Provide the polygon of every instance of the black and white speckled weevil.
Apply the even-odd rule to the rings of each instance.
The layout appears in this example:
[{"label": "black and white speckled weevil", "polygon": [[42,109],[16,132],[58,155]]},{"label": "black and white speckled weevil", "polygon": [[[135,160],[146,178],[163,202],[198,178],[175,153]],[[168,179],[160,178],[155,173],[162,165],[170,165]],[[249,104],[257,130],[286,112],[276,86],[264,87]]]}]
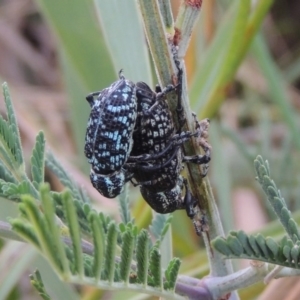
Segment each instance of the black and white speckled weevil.
[{"label": "black and white speckled weevil", "polygon": [[120,71],[118,80],[102,91],[89,94],[86,98],[92,108],[88,122],[85,140],[85,147],[84,151],[89,163],[91,164],[91,169],[90,178],[93,185],[100,193],[106,197],[111,198],[115,197],[121,193],[124,185],[132,176],[127,170],[122,169],[127,160],[132,148],[133,142],[132,136],[137,116],[137,108],[136,85],[124,77]]},{"label": "black and white speckled weevil", "polygon": [[[198,155],[191,157],[184,156],[181,149],[181,145],[193,136],[201,137],[207,134],[207,126],[196,126],[196,132],[192,133],[188,131],[181,133],[181,129],[176,133],[171,114],[165,98],[166,94],[174,89],[166,87],[162,93],[158,87],[155,94],[145,82],[137,82],[137,91],[138,115],[133,135],[134,144],[128,162],[135,162],[133,174],[135,181],[134,185],[139,185],[141,193],[149,205],[158,213],[169,213],[179,209],[186,209],[188,216],[192,218],[194,214],[194,207],[196,203],[188,188],[187,181],[179,174],[183,168],[183,162],[187,161],[199,164],[207,164],[210,159],[210,147],[204,143],[200,143],[205,151],[205,155]],[[181,70],[178,66],[178,85],[176,89],[178,92],[178,102],[177,107],[180,121],[184,124],[181,107]],[[184,186],[185,188],[185,197],[182,196]]]},{"label": "black and white speckled weevil", "polygon": [[[188,188],[187,181],[180,174],[183,167],[183,163],[187,161],[199,164],[207,164],[210,159],[210,148],[207,143],[201,143],[202,147],[205,151],[205,155],[198,155],[191,157],[184,157],[180,146],[193,136],[200,138],[207,134],[205,126],[205,133],[198,129],[195,133],[187,132],[176,132],[173,124],[172,117],[165,98],[168,93],[177,90],[178,94],[178,114],[182,124],[184,118],[180,115],[181,109],[181,78],[182,72],[179,65],[177,61],[179,86],[168,85],[162,92],[159,87],[154,93],[147,84],[143,82],[134,83],[124,78],[120,72],[118,81],[114,82],[111,86],[101,91],[88,95],[87,99],[92,108],[87,129],[86,138],[85,153],[92,167],[90,177],[93,185],[103,196],[111,198],[120,194],[125,183],[135,177],[135,185],[139,185],[143,197],[154,210],[160,213],[168,213],[180,209],[186,209],[188,216],[192,218],[194,214],[195,201]],[[181,196],[185,186],[185,197]]]}]

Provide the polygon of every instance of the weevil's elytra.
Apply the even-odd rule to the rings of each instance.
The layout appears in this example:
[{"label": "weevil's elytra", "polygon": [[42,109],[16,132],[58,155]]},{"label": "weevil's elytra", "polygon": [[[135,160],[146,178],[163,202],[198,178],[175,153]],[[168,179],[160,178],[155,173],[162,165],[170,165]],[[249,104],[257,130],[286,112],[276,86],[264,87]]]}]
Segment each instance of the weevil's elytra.
[{"label": "weevil's elytra", "polygon": [[[133,141],[132,136],[137,114],[136,89],[135,84],[121,76],[119,80],[115,82],[109,87],[103,90],[98,94],[94,93],[86,97],[92,108],[88,123],[85,142],[85,154],[95,173],[102,174],[108,174],[116,170],[120,170],[125,163],[131,150]],[[97,98],[93,97],[97,94]]]},{"label": "weevil's elytra", "polygon": [[185,205],[184,200],[182,196],[183,184],[182,178],[180,175],[175,185],[172,189],[167,189],[162,192],[156,192],[152,189],[142,185],[140,188],[141,193],[143,197],[151,207],[153,209],[157,212],[163,214],[172,212],[179,209],[185,209]]},{"label": "weevil's elytra", "polygon": [[129,160],[134,156],[141,156],[147,154],[150,159],[137,161],[136,167],[134,171],[134,179],[139,186],[140,184],[140,190],[144,198],[153,209],[160,213],[168,213],[178,209],[184,209],[184,200],[182,197],[182,192],[183,186],[180,174],[182,167],[182,154],[180,149],[172,139],[175,134],[175,130],[169,108],[164,98],[158,99],[158,94],[152,91],[148,85],[142,82],[137,82],[137,86],[138,116],[133,136],[134,144]]}]

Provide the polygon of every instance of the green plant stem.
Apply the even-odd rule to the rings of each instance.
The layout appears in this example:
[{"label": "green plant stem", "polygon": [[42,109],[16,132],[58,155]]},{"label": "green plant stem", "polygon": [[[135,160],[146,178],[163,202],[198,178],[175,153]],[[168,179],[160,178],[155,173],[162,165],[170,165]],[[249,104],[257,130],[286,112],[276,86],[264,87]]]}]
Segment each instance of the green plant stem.
[{"label": "green plant stem", "polygon": [[171,34],[173,34],[174,28],[173,24],[174,20],[173,19],[171,5],[170,0],[158,0],[159,5],[159,9],[165,26],[166,31]]},{"label": "green plant stem", "polygon": [[[193,164],[187,164],[187,168],[189,175],[189,181],[193,195],[198,199],[200,208],[204,211],[208,221],[209,227],[208,231],[203,233],[203,236],[210,262],[212,276],[224,276],[231,273],[232,269],[230,262],[224,262],[220,254],[212,252],[210,245],[210,240],[220,235],[224,235],[218,211],[211,189],[210,184],[207,178],[201,178],[202,171],[199,165]],[[169,48],[161,17],[159,11],[159,6],[157,1],[139,0],[140,9],[143,17],[144,25],[149,46],[152,55],[159,80],[163,87],[171,82],[172,74],[176,74],[177,71],[174,65],[172,57]],[[187,121],[187,126],[183,129],[193,131],[194,123],[188,101],[186,77],[184,76],[183,84],[182,103]],[[200,149],[193,140],[184,144],[184,155],[191,155],[200,154]],[[177,101],[176,97],[170,97],[168,103],[172,114],[176,116],[176,109]],[[181,62],[182,67],[185,75],[184,63]]]},{"label": "green plant stem", "polygon": [[179,36],[178,55],[179,58],[183,58],[185,56],[191,37],[194,28],[199,15],[202,3],[202,0],[197,0],[192,2],[186,1],[182,1],[179,10],[176,20],[175,25],[175,30]]},{"label": "green plant stem", "polygon": [[181,296],[177,294],[172,293],[169,291],[160,291],[156,288],[149,286],[146,288],[139,284],[131,284],[127,285],[126,283],[122,282],[114,282],[113,284],[109,284],[108,281],[102,281],[95,282],[94,278],[84,277],[85,278],[80,278],[77,276],[72,276],[70,279],[71,282],[76,284],[77,283],[81,285],[96,286],[94,287],[100,288],[104,290],[123,291],[132,291],[136,293],[140,293],[144,294],[146,293],[152,296],[161,297],[162,299],[179,300],[186,300],[186,297]]},{"label": "green plant stem", "polygon": [[170,74],[175,74],[175,66],[172,60],[164,28],[164,24],[160,13],[160,9],[159,4],[155,1],[140,0],[138,1],[145,28],[145,32],[147,39],[152,58],[155,64],[156,73],[159,81],[160,86],[165,86],[171,83],[171,78]]}]

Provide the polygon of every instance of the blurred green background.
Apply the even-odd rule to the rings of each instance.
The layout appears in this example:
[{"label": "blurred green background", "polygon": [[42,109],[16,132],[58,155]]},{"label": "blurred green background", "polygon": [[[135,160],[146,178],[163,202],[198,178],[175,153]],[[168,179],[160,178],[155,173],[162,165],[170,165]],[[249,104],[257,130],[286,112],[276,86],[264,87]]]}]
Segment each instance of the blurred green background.
[{"label": "blurred green background", "polygon": [[[232,229],[242,229],[248,232],[258,231],[274,236],[281,233],[279,226],[271,222],[274,218],[254,177],[253,160],[260,153],[271,165],[271,173],[287,202],[290,210],[296,212],[300,207],[300,166],[299,162],[300,138],[299,130],[300,90],[300,8],[297,0],[282,1],[278,0],[269,8],[271,1],[257,1],[257,7],[250,10],[250,1],[211,1],[204,1],[185,61],[187,69],[191,106],[200,118],[208,117],[212,120],[209,140],[213,148],[209,177],[218,203],[226,233]],[[88,179],[89,167],[83,154],[84,137],[90,108],[84,97],[90,92],[101,90],[117,78],[118,71],[122,68],[126,76],[134,81],[143,80],[153,87],[156,82],[137,6],[135,1],[31,0],[0,0],[0,78],[9,84],[20,127],[24,151],[28,160],[35,136],[40,129],[44,130],[48,147],[52,149],[77,182],[87,190],[95,202],[95,207],[118,216],[117,201],[104,199],[92,187]],[[52,294],[54,299],[100,299],[106,297],[119,300],[119,293],[97,292],[90,288],[76,288],[60,283],[42,258],[26,245],[4,241],[0,257],[0,299],[39,299],[30,286],[28,274],[38,266]],[[208,272],[201,240],[197,237],[185,212],[174,212],[172,229],[174,254],[183,260],[180,273],[201,277]],[[132,211],[140,228],[148,226],[151,216],[151,210],[141,198],[137,188],[131,188]],[[259,294],[261,299],[282,299],[274,282],[263,295],[264,285],[258,284],[241,292],[241,299],[255,299]],[[15,206],[1,198],[0,220],[15,215]],[[284,280],[286,293],[290,291],[297,295],[295,281]],[[55,190],[62,188],[51,173],[47,172],[47,179]],[[181,1],[173,0],[171,3],[175,17]],[[0,108],[3,113],[4,105],[1,100]],[[264,20],[260,29],[260,19]]]}]

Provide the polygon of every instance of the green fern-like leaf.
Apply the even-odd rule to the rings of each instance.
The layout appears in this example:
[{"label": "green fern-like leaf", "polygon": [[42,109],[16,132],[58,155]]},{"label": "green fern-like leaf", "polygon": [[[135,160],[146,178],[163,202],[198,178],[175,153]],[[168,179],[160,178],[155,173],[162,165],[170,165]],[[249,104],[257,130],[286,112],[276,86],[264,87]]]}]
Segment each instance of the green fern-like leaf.
[{"label": "green fern-like leaf", "polygon": [[258,246],[263,254],[263,257],[269,257],[270,255],[270,251],[267,246],[265,238],[259,233],[255,235],[255,240]]},{"label": "green fern-like leaf", "polygon": [[[42,206],[44,213],[40,209],[40,207],[34,199],[30,195],[25,195],[21,197],[22,202],[19,204],[19,208],[22,213],[22,216],[27,220],[20,219],[24,222],[24,227],[20,226],[20,221],[17,219],[12,222],[13,228],[26,240],[30,242],[34,241],[40,251],[46,255],[53,266],[59,274],[63,274],[68,276],[69,270],[68,264],[65,253],[64,248],[65,247],[61,239],[56,217],[54,214],[53,202],[50,196],[48,186],[41,186],[40,195],[41,193]],[[26,229],[30,229],[30,231],[26,231]],[[28,226],[25,225],[28,221]]]},{"label": "green fern-like leaf", "polygon": [[91,229],[92,229],[94,245],[94,263],[93,270],[96,281],[100,280],[101,276],[101,272],[103,268],[104,257],[105,249],[105,235],[102,223],[100,218],[97,214],[96,212],[92,211],[89,215],[89,220]]},{"label": "green fern-like leaf", "polygon": [[1,134],[3,138],[6,142],[14,157],[15,161],[19,167],[21,167],[24,172],[25,168],[24,170],[24,163],[23,165],[24,160],[22,152],[20,135],[19,133],[18,126],[13,107],[10,95],[7,84],[5,82],[3,85],[3,91],[7,112],[8,121],[5,126],[3,122],[0,122],[0,128]]},{"label": "green fern-like leaf", "polygon": [[77,216],[79,223],[80,227],[83,231],[83,232],[89,236],[91,236],[90,225],[89,227],[88,217],[89,213],[92,209],[90,204],[89,203],[85,203],[81,201],[77,200],[73,200],[74,205],[76,210]]},{"label": "green fern-like leaf", "polygon": [[[18,182],[14,175],[12,170],[6,166],[4,161],[0,160],[0,178],[6,182],[10,183],[14,183],[17,184]],[[0,150],[1,152],[1,148]]]},{"label": "green fern-like leaf", "polygon": [[[43,232],[43,235],[40,235],[40,240],[47,239],[47,241],[42,242],[50,248],[48,248],[53,257],[53,261],[58,269],[64,274],[69,274],[69,269],[66,257],[65,251],[65,247],[61,240],[61,230],[63,226],[62,224],[58,225],[59,221],[55,215],[55,210],[53,200],[51,197],[49,185],[45,184],[40,186],[40,191],[42,207],[45,215],[41,214],[41,219],[44,219],[47,226],[42,230],[48,230],[48,233]],[[51,243],[51,247],[49,247],[49,242]]]},{"label": "green fern-like leaf", "polygon": [[83,265],[82,255],[81,240],[78,222],[76,211],[74,205],[73,200],[69,191],[65,191],[63,195],[63,201],[64,207],[66,214],[67,221],[69,228],[70,235],[72,240],[72,244],[75,260],[75,265],[76,273],[78,273],[80,277],[82,277],[84,272]]},{"label": "green fern-like leaf", "polygon": [[243,231],[239,231],[237,232],[230,232],[230,234],[234,235],[239,241],[241,245],[243,245],[244,250],[250,257],[254,253],[252,248],[249,242],[248,238],[244,233]]},{"label": "green fern-like leaf", "polygon": [[271,253],[270,254],[274,259],[275,260],[279,255],[279,245],[274,241],[275,240],[269,237],[266,238],[266,243],[267,247]]},{"label": "green fern-like leaf", "polygon": [[248,235],[248,240],[251,247],[255,256],[261,258],[262,258],[263,253],[260,249],[259,245],[256,242],[255,236],[251,235],[249,237]]},{"label": "green fern-like leaf", "polygon": [[174,290],[178,274],[181,263],[181,261],[177,258],[173,258],[169,263],[167,268],[165,272],[165,276],[166,280],[164,283],[164,288],[167,289]]},{"label": "green fern-like leaf", "polygon": [[90,202],[90,201],[85,192],[80,189],[79,187],[69,175],[59,162],[57,160],[51,152],[47,152],[45,162],[47,167],[51,169],[54,174],[58,177],[62,184],[70,190],[72,194],[73,198],[83,202]]},{"label": "green fern-like leaf", "polygon": [[94,273],[94,267],[93,269],[94,263],[94,258],[91,256],[84,253],[82,255],[83,266],[84,268],[84,276],[89,277],[90,277],[94,278],[95,274]]},{"label": "green fern-like leaf", "polygon": [[141,283],[145,286],[147,285],[148,272],[149,264],[149,242],[150,240],[149,235],[147,231],[143,229],[139,234],[137,238],[136,256],[137,262],[137,281]]},{"label": "green fern-like leaf", "polygon": [[150,262],[151,280],[147,281],[149,282],[149,285],[153,285],[155,287],[160,287],[158,288],[162,289],[162,282],[161,263],[161,256],[158,249],[155,247],[153,247],[151,252],[150,255]]},{"label": "green fern-like leaf", "polygon": [[34,273],[29,276],[31,281],[32,286],[37,290],[39,294],[42,298],[42,299],[47,300],[51,300],[51,299],[45,288],[45,287],[40,274],[38,270],[37,269]]},{"label": "green fern-like leaf", "polygon": [[237,237],[233,235],[229,235],[227,239],[227,243],[232,253],[233,253],[237,256],[240,256],[243,252],[243,247],[239,240],[239,239],[235,238]]},{"label": "green fern-like leaf", "polygon": [[[158,248],[150,246],[151,242],[150,235],[144,230],[139,234],[130,214],[128,196],[127,192],[120,197],[120,206],[123,223],[118,227],[111,217],[95,211],[89,204],[89,200],[86,194],[73,180],[51,153],[45,154],[45,139],[42,131],[37,135],[31,158],[31,171],[32,181],[26,176],[19,132],[7,86],[3,86],[8,116],[7,121],[0,116],[0,196],[20,202],[18,206],[21,213],[20,217],[11,221],[12,229],[26,241],[34,245],[48,261],[60,277],[67,281],[82,284],[89,282],[102,288],[108,287],[117,289],[126,288],[137,289],[137,283],[142,283],[145,292],[162,296],[171,297],[175,294],[163,290],[161,260]],[[45,164],[56,174],[61,181],[70,191],[59,193],[50,191],[49,186],[44,184],[44,168]],[[157,215],[152,227],[159,244],[169,228],[171,217]],[[170,263],[167,270],[166,289],[173,289],[175,284],[178,270],[176,272],[176,259]],[[34,285],[44,299],[49,299],[39,274],[35,273],[31,278]],[[89,241],[81,240],[82,233],[92,238],[93,244]],[[148,282],[157,289],[149,288]],[[117,248],[121,258],[116,256]],[[293,251],[294,258],[297,253]],[[138,285],[139,291],[142,286]],[[136,257],[137,263],[133,261]]]},{"label": "green fern-like leaf", "polygon": [[42,248],[43,252],[47,253],[55,268],[62,273],[68,273],[68,265],[66,260],[65,253],[60,237],[59,228],[55,220],[54,210],[53,203],[49,194],[49,186],[41,186],[41,198],[45,215],[40,210],[36,203],[29,197],[23,196],[22,199],[23,203],[26,205],[27,213],[29,220],[34,226]]},{"label": "green fern-like leaf", "polygon": [[259,260],[268,263],[280,265],[293,268],[300,268],[299,261],[299,255],[300,243],[298,240],[295,244],[291,238],[285,237],[277,244],[271,237],[265,238],[260,234],[254,235],[248,235],[242,231],[236,232],[232,231],[227,238],[218,237],[212,241],[212,246],[218,251],[228,258],[244,258],[254,260]]},{"label": "green fern-like leaf", "polygon": [[123,242],[121,254],[120,269],[120,278],[127,283],[129,283],[129,275],[131,270],[131,266],[133,254],[135,239],[135,237],[132,231],[133,230],[128,229],[122,236]]},{"label": "green fern-like leaf", "polygon": [[[3,145],[1,145],[3,149],[7,149],[9,151],[5,151],[5,153],[14,154],[14,148],[12,148],[13,146],[13,133],[9,126],[9,124],[6,120],[5,121],[1,115],[0,122],[0,126],[1,138],[3,141],[4,142]],[[8,162],[9,160],[9,155],[7,160]]]},{"label": "green fern-like leaf", "polygon": [[115,272],[116,267],[115,262],[116,247],[118,234],[117,229],[116,223],[112,221],[108,226],[107,236],[106,243],[105,262],[104,267],[104,279],[108,280],[111,284],[114,280]]},{"label": "green fern-like leaf", "polygon": [[113,222],[114,222],[112,218],[108,215],[106,215],[102,212],[100,212],[99,215],[99,217],[103,226],[104,231],[107,235],[108,231],[108,228],[112,221]]},{"label": "green fern-like leaf", "polygon": [[[90,225],[88,221],[88,216],[89,212],[91,209],[89,204],[87,203],[83,203],[82,201],[74,200],[73,201],[73,202],[75,206],[78,220],[80,228],[80,231],[85,235],[91,237],[91,234]],[[56,213],[60,219],[61,219],[65,222],[66,222],[66,218],[65,211],[63,204],[63,198],[61,193],[54,192],[50,192],[55,202],[55,207]]]},{"label": "green fern-like leaf", "polygon": [[121,217],[122,222],[125,224],[126,224],[131,221],[131,215],[129,205],[129,201],[128,192],[129,186],[127,183],[124,188],[124,191],[120,194],[118,198],[119,202],[119,206]]},{"label": "green fern-like leaf", "polygon": [[32,187],[28,181],[23,181],[18,184],[10,183],[5,182],[5,181],[0,179],[0,184],[2,191],[1,195],[6,198],[16,201],[20,201],[22,195],[26,194],[35,195],[36,193],[36,191],[32,189]]},{"label": "green fern-like leaf", "polygon": [[10,222],[14,231],[25,240],[29,242],[34,245],[37,249],[41,250],[41,246],[33,226],[30,224],[24,222],[24,220],[20,219],[11,219]]},{"label": "green fern-like leaf", "polygon": [[[44,255],[61,278],[67,281],[84,284],[88,282],[101,288],[109,287],[118,289],[122,288],[137,289],[137,283],[141,283],[146,293],[170,297],[175,295],[167,290],[174,290],[179,265],[177,260],[171,261],[167,269],[165,284],[165,290],[163,287],[161,262],[160,252],[156,247],[152,247],[150,256],[149,251],[150,236],[147,231],[143,230],[138,235],[136,226],[130,222],[125,225],[125,230],[120,235],[116,223],[102,213],[99,214],[89,207],[83,208],[83,212],[87,213],[94,244],[93,245],[80,239],[77,214],[75,205],[71,195],[68,191],[62,193],[63,208],[69,228],[65,230],[55,214],[54,201],[47,185],[41,185],[39,193],[41,199],[40,204],[30,196],[22,196],[19,208],[23,217],[12,221],[13,228],[25,240],[35,245],[38,250]],[[121,258],[116,257],[117,244],[118,236],[121,240]],[[86,243],[89,248],[84,254],[82,250]],[[133,260],[133,253],[136,253],[137,265]],[[147,284],[156,288],[149,288]]]},{"label": "green fern-like leaf", "polygon": [[295,226],[296,222],[293,219],[289,210],[288,210],[285,202],[276,186],[275,182],[270,178],[270,173],[269,166],[266,160],[265,163],[261,156],[257,156],[254,162],[255,169],[257,174],[257,179],[267,196],[269,202],[274,210],[280,221],[282,225],[290,237],[295,241],[300,240],[300,233],[298,227],[299,226]]},{"label": "green fern-like leaf", "polygon": [[150,231],[157,240],[157,244],[156,247],[162,241],[170,226],[173,216],[170,214],[155,214],[155,215],[149,228]]},{"label": "green fern-like leaf", "polygon": [[36,138],[35,145],[33,149],[31,160],[31,168],[32,180],[34,185],[36,189],[38,189],[40,184],[43,183],[44,179],[44,160],[45,144],[45,140],[43,132],[39,132],[39,133]]},{"label": "green fern-like leaf", "polygon": [[7,169],[13,171],[11,172],[15,172],[19,166],[19,162],[17,161],[15,145],[15,137],[13,136],[13,132],[8,123],[0,115],[0,154],[1,160]]}]

